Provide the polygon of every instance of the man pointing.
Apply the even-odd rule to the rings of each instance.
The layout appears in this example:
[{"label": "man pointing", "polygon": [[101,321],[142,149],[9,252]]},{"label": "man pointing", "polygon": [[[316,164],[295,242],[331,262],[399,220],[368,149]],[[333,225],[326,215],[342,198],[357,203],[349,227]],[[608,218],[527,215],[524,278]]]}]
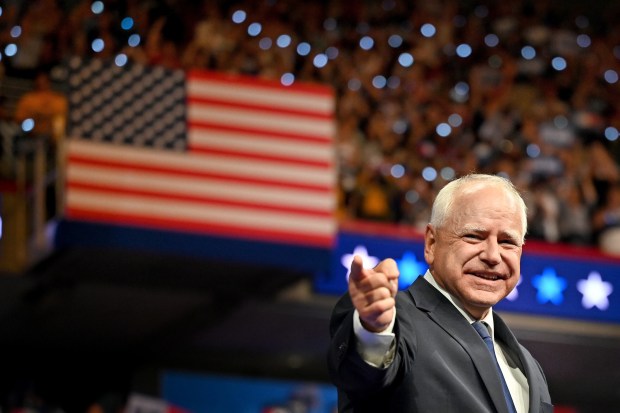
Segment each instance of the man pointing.
[{"label": "man pointing", "polygon": [[330,326],[331,340],[328,356],[330,374],[339,391],[339,412],[420,412],[499,413],[553,412],[544,372],[531,354],[520,344],[500,317],[491,308],[512,291],[520,278],[520,261],[527,225],[525,203],[510,181],[491,175],[471,174],[451,182],[440,191],[433,205],[431,221],[426,227],[424,253],[429,270],[406,290],[397,293],[398,269],[394,261],[388,258],[373,269],[363,269],[361,257],[353,258],[349,280],[349,291],[335,306]]}]

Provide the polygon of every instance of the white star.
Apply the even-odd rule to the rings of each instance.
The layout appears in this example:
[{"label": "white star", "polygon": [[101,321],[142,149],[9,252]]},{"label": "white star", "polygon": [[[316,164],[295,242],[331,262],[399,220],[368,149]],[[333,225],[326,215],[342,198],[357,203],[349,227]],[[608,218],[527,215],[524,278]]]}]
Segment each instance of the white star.
[{"label": "white star", "polygon": [[595,306],[601,310],[606,310],[609,306],[608,296],[612,293],[613,289],[612,283],[604,282],[598,272],[593,271],[589,274],[587,279],[578,281],[577,288],[583,295],[582,304],[584,308],[589,309]]},{"label": "white star", "polygon": [[354,248],[353,254],[344,254],[341,258],[341,264],[347,268],[347,272],[346,276],[348,281],[350,270],[351,264],[355,255],[359,255],[362,259],[364,268],[374,268],[379,262],[379,257],[369,256],[366,247],[359,245]]}]

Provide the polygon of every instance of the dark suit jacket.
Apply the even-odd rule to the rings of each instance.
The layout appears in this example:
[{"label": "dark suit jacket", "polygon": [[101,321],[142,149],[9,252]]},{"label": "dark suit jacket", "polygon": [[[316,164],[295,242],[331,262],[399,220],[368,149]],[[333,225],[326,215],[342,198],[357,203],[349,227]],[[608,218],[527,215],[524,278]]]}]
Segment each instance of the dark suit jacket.
[{"label": "dark suit jacket", "polygon": [[[396,299],[397,317],[394,331],[396,335],[396,351],[394,360],[386,369],[371,367],[358,355],[353,327],[353,315],[354,309],[349,296],[345,295],[337,304],[332,315],[330,330],[332,338],[328,354],[328,365],[333,382],[338,387],[340,412],[405,412],[442,413],[451,412],[466,413],[507,412],[500,381],[494,362],[483,341],[453,304],[423,278],[419,277],[408,290],[399,292]],[[545,376],[540,366],[527,350],[519,344],[513,334],[499,316],[494,312],[495,339],[504,343],[505,347],[527,378],[529,386],[529,413],[553,412]]]}]

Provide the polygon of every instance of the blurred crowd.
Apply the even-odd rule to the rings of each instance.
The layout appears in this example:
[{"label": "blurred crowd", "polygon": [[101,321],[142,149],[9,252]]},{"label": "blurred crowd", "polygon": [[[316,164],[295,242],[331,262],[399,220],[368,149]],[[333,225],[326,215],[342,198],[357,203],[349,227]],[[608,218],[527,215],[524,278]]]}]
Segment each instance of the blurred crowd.
[{"label": "blurred crowd", "polygon": [[[431,203],[436,192],[453,177],[476,171],[508,176],[525,194],[529,208],[529,239],[599,246],[607,251],[620,254],[620,242],[615,242],[620,226],[620,184],[618,131],[620,127],[620,27],[616,24],[620,8],[611,1],[588,2],[448,0],[428,1],[383,0],[356,2],[347,1],[243,0],[237,1],[113,0],[6,0],[0,19],[0,44],[16,44],[18,52],[9,58],[5,52],[1,61],[4,76],[34,78],[42,72],[61,78],[63,63],[73,55],[114,59],[120,56],[134,62],[184,69],[199,68],[252,75],[278,80],[283,78],[331,84],[337,94],[337,157],[339,176],[339,209],[342,219],[362,219],[423,227],[429,220]],[[58,112],[67,111],[60,103]]]}]

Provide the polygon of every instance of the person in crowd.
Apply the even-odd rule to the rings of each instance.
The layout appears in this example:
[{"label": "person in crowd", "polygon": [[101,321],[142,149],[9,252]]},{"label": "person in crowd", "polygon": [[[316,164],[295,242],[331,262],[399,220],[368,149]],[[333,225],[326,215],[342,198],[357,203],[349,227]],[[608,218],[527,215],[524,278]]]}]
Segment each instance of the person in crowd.
[{"label": "person in crowd", "polygon": [[36,75],[34,89],[21,96],[17,103],[15,111],[15,120],[20,123],[27,119],[32,119],[34,122],[32,133],[38,136],[42,136],[48,138],[52,144],[57,141],[64,135],[68,111],[68,102],[66,97],[62,93],[55,91],[52,87],[50,78],[48,73],[41,71]]},{"label": "person in crowd", "polygon": [[399,271],[394,260],[386,259],[373,269],[363,268],[361,257],[355,257],[351,266],[348,292],[335,306],[330,324],[331,340],[328,355],[328,368],[339,393],[339,409],[343,412],[502,412],[551,412],[553,408],[544,373],[537,361],[517,340],[507,325],[491,308],[512,291],[520,278],[520,262],[527,226],[525,202],[509,180],[494,175],[471,174],[452,181],[439,191],[425,232],[424,255],[429,267],[425,275],[419,278],[405,291],[397,292]]}]

